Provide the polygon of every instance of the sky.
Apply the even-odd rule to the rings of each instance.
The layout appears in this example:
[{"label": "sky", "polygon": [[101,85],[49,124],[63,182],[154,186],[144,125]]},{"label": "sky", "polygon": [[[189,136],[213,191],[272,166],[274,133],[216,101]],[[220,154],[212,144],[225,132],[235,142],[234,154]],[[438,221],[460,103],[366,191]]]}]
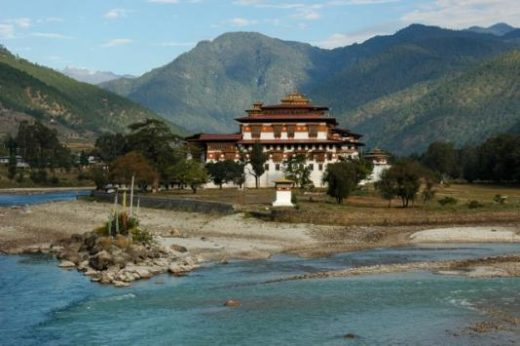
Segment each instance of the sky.
[{"label": "sky", "polygon": [[201,40],[211,40],[225,32],[238,31],[254,31],[285,40],[298,41],[329,49],[363,41],[375,35],[391,34],[412,23],[428,24],[454,29],[466,28],[474,25],[488,26],[501,21],[520,28],[520,0],[327,0],[323,1],[301,0],[48,0],[0,0],[0,43],[16,54],[36,63],[58,69],[62,69],[68,66],[124,74],[141,75],[145,72],[168,63],[180,54],[189,51]]}]

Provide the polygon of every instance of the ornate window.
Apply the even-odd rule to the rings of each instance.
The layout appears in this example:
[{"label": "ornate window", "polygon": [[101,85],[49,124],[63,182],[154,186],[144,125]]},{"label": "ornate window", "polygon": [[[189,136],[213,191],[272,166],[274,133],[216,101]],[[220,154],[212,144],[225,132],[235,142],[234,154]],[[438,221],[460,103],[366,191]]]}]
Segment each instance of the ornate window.
[{"label": "ornate window", "polygon": [[287,125],[287,134],[288,138],[294,138],[295,134],[295,125]]}]

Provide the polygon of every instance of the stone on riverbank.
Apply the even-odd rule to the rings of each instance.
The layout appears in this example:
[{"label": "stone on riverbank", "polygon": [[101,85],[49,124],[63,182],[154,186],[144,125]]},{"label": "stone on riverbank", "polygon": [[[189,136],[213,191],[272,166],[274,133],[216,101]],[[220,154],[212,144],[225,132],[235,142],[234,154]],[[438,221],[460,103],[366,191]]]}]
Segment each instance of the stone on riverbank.
[{"label": "stone on riverbank", "polygon": [[239,300],[233,299],[228,299],[224,304],[224,306],[229,307],[239,307],[241,304]]},{"label": "stone on riverbank", "polygon": [[187,249],[183,247],[175,250],[161,246],[156,243],[134,243],[131,238],[120,235],[114,238],[98,235],[92,231],[81,235],[74,235],[53,245],[52,251],[61,262],[60,267],[67,268],[74,268],[90,277],[91,281],[106,284],[112,284],[118,287],[125,287],[131,282],[141,279],[147,279],[162,273],[170,272],[178,277],[184,275],[198,267],[197,260],[191,257]]}]

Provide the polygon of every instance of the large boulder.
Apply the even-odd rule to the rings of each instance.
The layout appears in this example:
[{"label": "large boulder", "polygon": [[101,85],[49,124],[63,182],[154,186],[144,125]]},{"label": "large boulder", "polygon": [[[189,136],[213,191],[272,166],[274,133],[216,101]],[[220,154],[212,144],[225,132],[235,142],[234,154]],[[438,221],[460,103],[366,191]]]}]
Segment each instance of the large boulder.
[{"label": "large boulder", "polygon": [[91,257],[89,263],[91,267],[97,270],[105,270],[110,266],[114,264],[113,260],[113,256],[109,253],[104,250],[99,252],[95,255]]},{"label": "large boulder", "polygon": [[224,304],[224,306],[229,307],[239,307],[241,303],[240,302],[239,300],[235,299],[228,299]]}]

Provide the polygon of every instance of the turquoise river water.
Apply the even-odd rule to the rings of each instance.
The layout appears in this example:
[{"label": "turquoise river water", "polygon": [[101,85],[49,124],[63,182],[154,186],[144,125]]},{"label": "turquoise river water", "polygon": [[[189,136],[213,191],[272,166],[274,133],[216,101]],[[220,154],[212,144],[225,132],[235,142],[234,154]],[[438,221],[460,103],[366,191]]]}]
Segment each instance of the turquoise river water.
[{"label": "turquoise river water", "polygon": [[[0,345],[451,345],[497,345],[520,344],[520,331],[514,329],[478,334],[470,333],[466,327],[489,318],[484,311],[490,308],[499,309],[520,318],[520,278],[473,279],[462,277],[434,275],[428,272],[418,272],[268,283],[266,281],[304,273],[376,264],[479,257],[520,252],[520,244],[504,244],[484,245],[466,244],[449,246],[423,246],[370,250],[314,259],[280,256],[260,261],[235,261],[225,265],[207,265],[182,278],[164,275],[136,283],[127,288],[116,288],[92,283],[78,272],[59,269],[55,260],[45,255],[12,256],[0,255]],[[0,196],[0,205],[9,206],[72,199],[85,192],[68,191],[43,194]],[[230,298],[239,299],[242,305],[237,308],[225,308],[222,303]],[[356,339],[345,339],[347,333],[355,333]]]},{"label": "turquoise river water", "polygon": [[[140,282],[128,288],[117,288],[95,284],[77,272],[58,269],[55,260],[44,255],[0,256],[0,344],[7,345],[294,345],[503,345],[520,343],[520,333],[515,329],[479,334],[471,333],[466,327],[489,318],[482,312],[487,308],[498,308],[520,318],[520,278],[471,279],[418,272],[268,283],[264,281],[303,273],[379,263],[401,263],[423,260],[456,259],[519,252],[520,246],[511,244],[481,245],[468,245],[380,249],[344,254],[326,258],[310,259],[282,256],[260,261],[237,261],[224,265],[207,265],[183,278],[164,275]],[[229,298],[239,299],[242,304],[237,308],[225,308],[222,303]],[[356,339],[344,339],[346,333],[356,334]]]}]

